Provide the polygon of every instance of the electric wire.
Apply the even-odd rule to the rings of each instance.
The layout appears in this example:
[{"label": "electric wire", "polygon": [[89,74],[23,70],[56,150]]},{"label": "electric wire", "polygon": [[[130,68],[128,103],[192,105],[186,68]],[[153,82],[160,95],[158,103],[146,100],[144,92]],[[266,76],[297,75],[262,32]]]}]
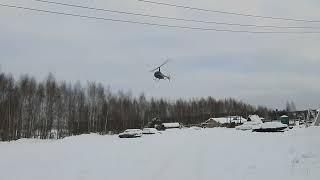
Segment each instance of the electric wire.
[{"label": "electric wire", "polygon": [[151,23],[150,22],[134,21],[121,19],[107,18],[102,17],[90,16],[78,14],[63,12],[47,10],[42,9],[25,7],[21,6],[6,4],[0,3],[0,6],[5,7],[11,8],[20,9],[45,13],[62,15],[67,16],[79,17],[88,19],[92,19],[108,21],[117,22],[128,23],[133,24],[146,25],[158,27],[166,27],[171,28],[186,29],[193,30],[210,31],[225,32],[240,33],[244,33],[263,34],[319,34],[320,32],[316,31],[257,31],[237,30],[226,29],[206,28],[198,27],[186,26],[182,26],[165,24]]},{"label": "electric wire", "polygon": [[208,24],[226,25],[233,26],[250,27],[265,28],[269,28],[288,29],[319,29],[320,27],[300,26],[284,26],[264,25],[247,24],[233,23],[222,22],[212,21],[208,21],[192,19],[178,18],[174,17],[162,16],[152,15],[140,13],[135,13],[131,12],[114,10],[102,8],[98,8],[80,5],[52,1],[42,0],[32,0],[38,2],[52,4],[78,8],[87,9],[98,11],[102,11],[107,12],[122,14],[138,16],[156,18],[161,19],[174,20],[179,21],[192,22]]},{"label": "electric wire", "polygon": [[224,14],[240,16],[256,18],[267,19],[279,20],[288,21],[302,22],[311,23],[319,23],[320,21],[320,20],[316,20],[300,19],[289,18],[281,17],[265,16],[250,14],[243,13],[239,13],[227,11],[214,10],[202,8],[193,7],[189,6],[175,4],[169,3],[160,2],[156,1],[144,0],[136,0],[138,1],[146,3],[172,7],[193,10],[208,12]]}]

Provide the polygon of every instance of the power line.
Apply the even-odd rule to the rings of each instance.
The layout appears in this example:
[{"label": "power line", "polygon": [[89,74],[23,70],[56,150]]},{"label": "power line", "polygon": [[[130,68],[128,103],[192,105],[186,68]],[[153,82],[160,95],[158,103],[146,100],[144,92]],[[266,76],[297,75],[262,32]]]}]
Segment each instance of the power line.
[{"label": "power line", "polygon": [[74,4],[57,2],[53,1],[41,0],[32,0],[34,1],[51,4],[60,5],[64,6],[80,8],[93,10],[97,11],[101,11],[114,13],[130,15],[138,16],[156,18],[161,19],[176,20],[178,21],[193,22],[201,23],[210,24],[226,25],[233,26],[250,27],[265,28],[269,28],[288,29],[319,29],[320,27],[297,26],[284,26],[264,25],[247,24],[233,23],[221,22],[211,21],[207,21],[191,19],[180,18],[164,16],[150,15],[149,14],[135,13],[131,12],[114,10],[102,8],[98,8]]},{"label": "power line", "polygon": [[5,4],[0,3],[0,6],[5,7],[20,9],[40,12],[54,14],[69,16],[77,17],[100,20],[118,22],[134,24],[145,25],[153,26],[158,27],[165,27],[183,29],[195,30],[208,31],[226,32],[239,33],[244,33],[265,34],[319,34],[320,32],[314,31],[301,31],[297,32],[289,31],[255,31],[235,30],[224,29],[206,28],[199,27],[183,26],[173,25],[163,24],[144,22],[127,20],[119,19],[108,18],[92,16],[83,15],[70,13],[62,12],[47,10],[32,8],[25,7],[13,5]]},{"label": "power line", "polygon": [[194,7],[181,5],[169,3],[159,2],[155,1],[143,0],[136,0],[138,1],[146,3],[160,5],[173,7],[186,9],[193,10],[208,12],[224,14],[241,16],[248,17],[266,19],[282,20],[287,21],[303,22],[312,23],[319,23],[320,21],[320,20],[312,20],[302,19],[286,18],[282,17],[264,16],[251,14],[241,13],[231,12],[227,11],[213,10],[201,8]]}]

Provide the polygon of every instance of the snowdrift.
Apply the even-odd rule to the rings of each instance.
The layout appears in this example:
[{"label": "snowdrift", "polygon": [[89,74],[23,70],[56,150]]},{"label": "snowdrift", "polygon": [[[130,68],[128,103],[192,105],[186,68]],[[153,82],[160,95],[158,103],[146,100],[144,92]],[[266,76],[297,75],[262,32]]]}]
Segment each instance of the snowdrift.
[{"label": "snowdrift", "polygon": [[244,130],[242,131],[249,130],[253,130],[251,129],[262,127],[259,125],[263,124],[259,122],[255,122],[251,121],[252,122],[245,122],[245,123],[241,125],[236,127],[237,130]]},{"label": "snowdrift", "polygon": [[281,122],[268,122],[264,123],[257,125],[251,129],[255,132],[280,132],[289,127],[288,126],[288,125],[280,123]]},{"label": "snowdrift", "polygon": [[154,128],[145,128],[141,131],[143,131],[143,134],[154,134],[158,133],[158,130]]},{"label": "snowdrift", "polygon": [[121,132],[118,136],[121,138],[132,138],[141,137],[143,133],[143,131],[139,129],[129,129],[125,130],[122,134]]},{"label": "snowdrift", "polygon": [[263,123],[261,119],[258,115],[249,115],[248,120],[251,120],[252,122]]}]

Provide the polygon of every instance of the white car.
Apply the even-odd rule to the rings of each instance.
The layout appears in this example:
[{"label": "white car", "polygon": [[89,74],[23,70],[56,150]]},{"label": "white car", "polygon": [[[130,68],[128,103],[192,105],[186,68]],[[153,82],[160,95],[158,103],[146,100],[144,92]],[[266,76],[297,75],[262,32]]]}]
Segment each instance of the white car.
[{"label": "white car", "polygon": [[154,128],[144,128],[143,130],[143,134],[154,134],[158,133],[158,130]]},{"label": "white car", "polygon": [[130,138],[141,137],[143,133],[144,132],[140,129],[128,129],[126,130],[122,133],[119,134],[119,137],[122,138]]}]

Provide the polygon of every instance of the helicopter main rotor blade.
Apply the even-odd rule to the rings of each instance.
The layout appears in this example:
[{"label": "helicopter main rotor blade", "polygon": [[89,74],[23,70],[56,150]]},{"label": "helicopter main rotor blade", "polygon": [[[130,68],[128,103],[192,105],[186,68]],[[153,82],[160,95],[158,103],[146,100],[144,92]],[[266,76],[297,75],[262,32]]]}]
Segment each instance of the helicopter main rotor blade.
[{"label": "helicopter main rotor blade", "polygon": [[161,64],[158,68],[163,66],[169,62],[171,60],[167,59],[164,63]]},{"label": "helicopter main rotor blade", "polygon": [[166,64],[171,60],[169,59],[166,60],[166,61],[159,66],[150,71],[151,72],[155,71],[160,68]]},{"label": "helicopter main rotor blade", "polygon": [[156,71],[159,67],[156,68],[152,70],[149,71],[152,72]]}]

